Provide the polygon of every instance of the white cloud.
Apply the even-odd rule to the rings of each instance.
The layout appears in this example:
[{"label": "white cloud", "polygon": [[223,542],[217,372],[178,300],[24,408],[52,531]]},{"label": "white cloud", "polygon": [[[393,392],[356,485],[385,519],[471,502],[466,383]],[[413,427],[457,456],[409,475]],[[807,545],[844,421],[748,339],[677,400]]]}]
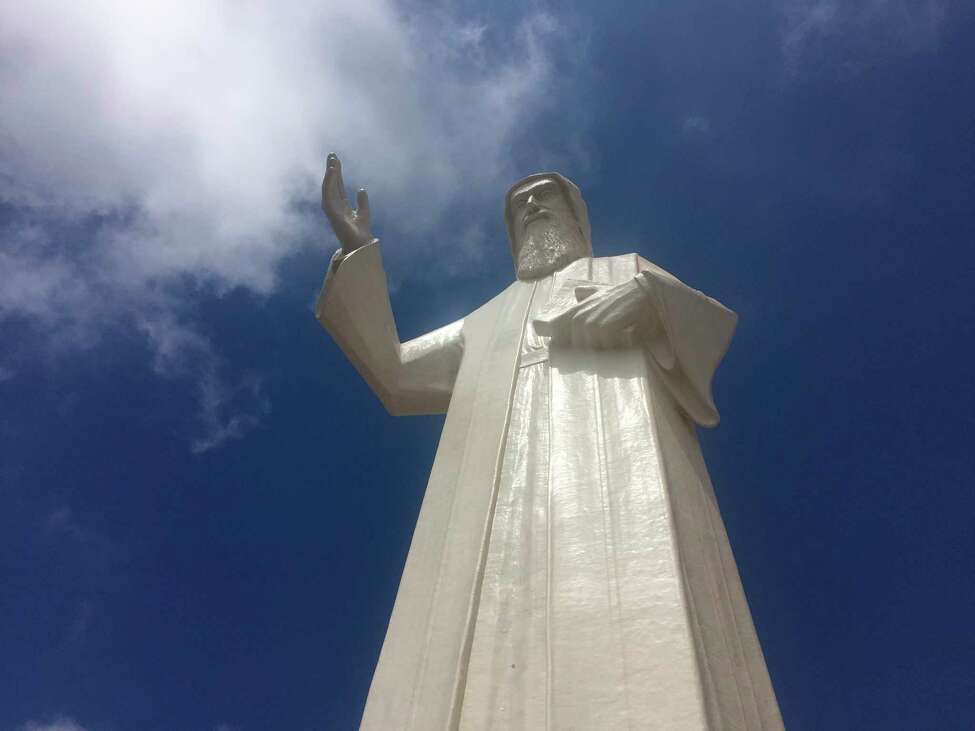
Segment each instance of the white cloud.
[{"label": "white cloud", "polygon": [[[16,211],[0,238],[0,315],[36,319],[70,347],[93,344],[108,323],[138,322],[163,360],[185,345],[200,354],[205,338],[185,306],[166,294],[173,281],[203,282],[221,292],[240,286],[262,295],[275,291],[278,264],[302,245],[326,239],[324,219],[315,211],[325,153],[334,148],[342,155],[349,185],[368,183],[377,225],[387,232],[417,235],[431,232],[453,201],[494,200],[512,175],[512,147],[533,116],[552,100],[550,46],[563,37],[553,18],[533,10],[487,42],[490,26],[438,12],[424,17],[408,14],[386,0],[292,0],[277,3],[180,0],[157,2],[35,0],[0,5],[0,202]],[[204,403],[226,404],[243,386],[231,387],[203,366],[201,393]],[[244,431],[251,418],[228,415],[210,425],[228,438]],[[165,335],[145,322],[168,321]]]},{"label": "white cloud", "polygon": [[44,536],[67,536],[82,544],[87,544],[95,540],[95,535],[83,528],[76,519],[71,508],[66,505],[60,505],[49,514],[44,522],[43,531]]},{"label": "white cloud", "polygon": [[338,147],[356,181],[368,181],[384,219],[428,226],[460,188],[494,183],[509,162],[505,144],[543,98],[548,66],[542,43],[555,27],[546,15],[523,19],[508,47],[487,58],[481,41],[485,26],[405,18],[383,0],[263,3],[184,2],[136,3],[117,1],[66,3],[38,0],[0,8],[0,41],[6,49],[0,71],[3,104],[1,197],[6,201],[61,217],[107,214],[122,218],[104,228],[100,254],[116,276],[142,281],[162,275],[187,273],[265,292],[273,288],[275,266],[309,230],[309,222],[294,208],[297,201],[315,202],[326,150]]},{"label": "white cloud", "polygon": [[200,418],[204,433],[193,440],[191,449],[195,453],[202,453],[218,447],[231,440],[240,438],[257,426],[270,411],[270,403],[263,390],[261,379],[255,376],[245,377],[232,386],[211,369],[198,381],[199,399],[201,407]]},{"label": "white cloud", "polygon": [[209,451],[231,440],[240,438],[259,424],[270,411],[270,403],[264,392],[261,379],[253,373],[246,373],[233,380],[226,375],[227,365],[215,350],[211,343],[191,322],[177,320],[173,314],[174,307],[163,306],[151,315],[143,313],[137,325],[146,337],[153,351],[153,369],[157,375],[171,379],[179,378],[190,379],[195,383],[199,406],[198,421],[198,432],[192,439],[192,452],[199,453]]},{"label": "white cloud", "polygon": [[69,718],[62,717],[50,722],[29,721],[22,725],[20,731],[87,731],[84,727]]},{"label": "white cloud", "polygon": [[711,120],[708,117],[700,115],[691,115],[684,118],[682,125],[682,131],[685,136],[690,137],[709,137],[712,132]]},{"label": "white cloud", "polygon": [[921,51],[934,47],[940,39],[947,13],[947,0],[867,0],[863,2],[841,2],[837,0],[791,0],[784,5],[782,47],[787,75],[793,77],[837,70],[848,73],[855,73],[878,60]]}]

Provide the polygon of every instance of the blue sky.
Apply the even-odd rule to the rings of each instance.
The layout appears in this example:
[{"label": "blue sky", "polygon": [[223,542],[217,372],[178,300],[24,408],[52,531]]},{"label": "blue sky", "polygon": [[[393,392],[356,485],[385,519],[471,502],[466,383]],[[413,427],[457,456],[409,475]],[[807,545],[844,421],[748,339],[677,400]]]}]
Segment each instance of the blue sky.
[{"label": "blue sky", "polygon": [[349,185],[368,185],[403,338],[463,316],[513,278],[501,218],[501,195],[511,180],[539,169],[558,169],[580,184],[589,205],[597,254],[639,252],[739,312],[740,329],[714,384],[723,424],[701,438],[786,724],[791,729],[963,729],[975,720],[973,412],[975,185],[975,10],[948,0],[500,4],[359,2],[173,3],[154,11],[119,2],[79,3],[68,9],[42,1],[0,9],[0,616],[0,729],[43,731],[342,729],[356,726],[383,636],[442,420],[389,418],[315,320],[310,309],[335,242],[318,208],[317,190],[327,150],[342,154]]}]

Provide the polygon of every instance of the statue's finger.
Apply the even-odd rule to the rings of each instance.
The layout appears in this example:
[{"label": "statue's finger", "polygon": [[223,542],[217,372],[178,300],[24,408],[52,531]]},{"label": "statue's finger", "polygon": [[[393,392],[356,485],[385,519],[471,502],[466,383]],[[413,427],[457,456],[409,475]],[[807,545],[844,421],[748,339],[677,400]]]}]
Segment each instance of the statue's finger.
[{"label": "statue's finger", "polygon": [[554,328],[558,334],[558,341],[564,344],[570,344],[574,347],[584,347],[584,329],[586,325],[582,311],[589,308],[589,302],[582,301],[568,307],[553,320]]},{"label": "statue's finger", "polygon": [[335,153],[331,153],[327,156],[325,177],[323,181],[323,196],[333,201],[340,199],[346,201],[346,196],[342,177],[341,162]]},{"label": "statue's finger", "polygon": [[330,181],[330,177],[327,171],[323,179],[321,188],[322,192],[321,207],[326,214],[329,214]]},{"label": "statue's finger", "polygon": [[334,170],[335,182],[337,189],[339,195],[343,201],[348,201],[347,196],[343,181],[341,161],[336,156]]},{"label": "statue's finger", "polygon": [[341,197],[333,179],[327,177],[323,180],[322,191],[322,208],[325,213],[334,224],[334,219],[343,217],[348,215],[348,205]]},{"label": "statue's finger", "polygon": [[536,333],[541,336],[550,338],[551,343],[556,344],[565,344],[570,330],[571,317],[571,313],[563,312],[553,317],[545,317],[536,319],[533,323]]},{"label": "statue's finger", "polygon": [[335,164],[327,168],[322,187],[322,208],[334,225],[336,220],[351,217],[351,210],[348,204],[342,182],[340,164]]},{"label": "statue's finger", "polygon": [[356,196],[357,208],[357,217],[365,223],[368,224],[370,220],[370,212],[368,194],[364,188],[358,191]]},{"label": "statue's finger", "polygon": [[583,285],[574,287],[574,294],[578,303],[580,303],[597,292],[600,288],[595,285]]},{"label": "statue's finger", "polygon": [[322,184],[323,204],[326,199],[333,200],[338,196],[336,185],[335,166],[330,164],[326,166],[326,171]]}]

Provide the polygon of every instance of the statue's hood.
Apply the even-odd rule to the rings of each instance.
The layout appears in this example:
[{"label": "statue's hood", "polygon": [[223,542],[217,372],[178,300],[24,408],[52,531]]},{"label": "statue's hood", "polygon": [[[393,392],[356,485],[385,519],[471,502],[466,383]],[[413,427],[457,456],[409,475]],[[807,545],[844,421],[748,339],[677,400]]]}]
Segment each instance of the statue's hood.
[{"label": "statue's hood", "polygon": [[513,192],[528,183],[543,179],[551,179],[557,182],[567,196],[574,215],[587,246],[592,252],[591,231],[587,207],[580,190],[571,180],[556,172],[540,172],[525,177],[517,181],[510,187],[505,195],[504,218],[510,246],[513,257],[515,253],[514,230],[511,212],[511,200]]}]

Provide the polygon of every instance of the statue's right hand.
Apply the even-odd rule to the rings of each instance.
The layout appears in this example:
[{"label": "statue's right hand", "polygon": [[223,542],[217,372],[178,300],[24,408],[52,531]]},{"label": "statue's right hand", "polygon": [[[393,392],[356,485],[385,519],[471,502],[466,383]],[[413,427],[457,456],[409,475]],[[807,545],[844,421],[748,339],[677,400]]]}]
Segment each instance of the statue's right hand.
[{"label": "statue's right hand", "polygon": [[343,255],[347,255],[356,249],[374,240],[370,228],[370,216],[368,196],[364,188],[357,192],[357,208],[353,211],[348,202],[341,173],[341,162],[335,153],[330,153],[327,159],[325,176],[322,185],[322,207],[342,248]]}]

